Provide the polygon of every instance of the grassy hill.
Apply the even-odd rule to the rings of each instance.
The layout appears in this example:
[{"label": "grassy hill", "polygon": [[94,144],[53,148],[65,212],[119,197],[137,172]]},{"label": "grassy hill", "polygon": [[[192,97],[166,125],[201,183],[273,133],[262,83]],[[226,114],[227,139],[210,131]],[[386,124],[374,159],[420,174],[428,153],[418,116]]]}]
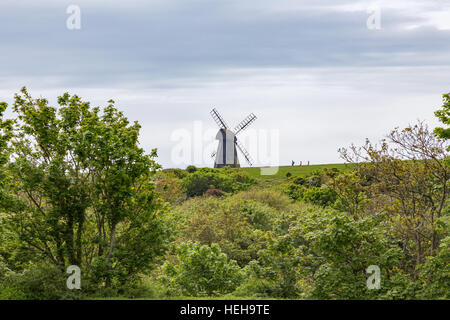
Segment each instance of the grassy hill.
[{"label": "grassy hill", "polygon": [[293,176],[304,176],[310,174],[315,170],[326,169],[324,168],[330,169],[335,168],[341,171],[351,168],[352,165],[340,163],[342,164],[329,164],[313,165],[309,165],[297,166],[299,165],[291,166],[280,166],[278,172],[274,175],[269,175],[261,176],[261,167],[246,167],[241,169],[244,170],[253,177],[262,177],[268,179],[273,178],[277,178],[286,177],[286,175],[289,171]]}]

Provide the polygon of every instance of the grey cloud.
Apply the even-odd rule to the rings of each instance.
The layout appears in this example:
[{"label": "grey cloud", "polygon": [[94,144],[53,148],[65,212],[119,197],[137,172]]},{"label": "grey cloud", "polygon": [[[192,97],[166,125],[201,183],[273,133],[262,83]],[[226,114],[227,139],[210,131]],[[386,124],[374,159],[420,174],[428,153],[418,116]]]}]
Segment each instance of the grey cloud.
[{"label": "grey cloud", "polygon": [[2,42],[3,56],[0,60],[0,76],[39,76],[43,74],[60,78],[64,85],[121,85],[125,83],[140,86],[173,87],[195,85],[224,68],[283,68],[349,66],[432,65],[449,63],[449,55],[436,55],[450,50],[450,33],[430,28],[408,31],[395,28],[398,24],[420,18],[399,15],[395,10],[383,12],[383,30],[377,31],[367,30],[365,23],[368,15],[364,12],[341,12],[327,9],[332,2],[327,0],[322,6],[312,6],[311,0],[304,3],[308,10],[257,13],[270,2],[253,1],[255,15],[248,4],[241,11],[236,1],[169,1],[166,6],[158,2],[155,6],[134,2],[132,7],[114,6],[115,2],[107,6],[82,4],[82,31],[70,31],[65,28],[65,4],[30,8],[14,6],[4,7],[0,14],[0,38]]},{"label": "grey cloud", "polygon": [[411,10],[416,3],[430,11],[439,8],[439,2],[407,1],[410,10],[387,7],[382,12],[382,31],[373,31],[366,28],[367,12],[362,9],[344,10],[341,6],[352,4],[356,1],[220,0],[96,1],[76,0],[82,10],[82,30],[67,31],[65,9],[73,1],[2,1],[0,5],[0,99],[9,101],[22,85],[27,85],[33,94],[47,97],[54,102],[56,96],[66,91],[78,94],[96,106],[113,97],[131,120],[138,120],[143,126],[142,144],[148,149],[159,147],[160,161],[166,166],[173,166],[169,155],[174,143],[170,141],[171,132],[179,128],[190,129],[194,120],[202,120],[207,128],[216,128],[208,113],[211,106],[217,106],[229,122],[237,122],[249,112],[255,112],[259,118],[254,128],[281,128],[281,162],[288,163],[291,159],[318,162],[339,162],[335,149],[366,137],[379,137],[393,126],[419,117],[432,119],[434,109],[439,105],[441,93],[449,91],[450,31],[442,31],[430,26],[411,30],[403,29],[406,24],[423,24],[425,19]]}]

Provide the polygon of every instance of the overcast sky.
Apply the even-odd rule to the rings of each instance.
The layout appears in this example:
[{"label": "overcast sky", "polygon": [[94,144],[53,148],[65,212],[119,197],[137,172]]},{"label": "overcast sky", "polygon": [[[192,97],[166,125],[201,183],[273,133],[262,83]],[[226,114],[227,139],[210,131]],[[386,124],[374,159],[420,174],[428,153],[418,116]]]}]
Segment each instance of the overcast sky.
[{"label": "overcast sky", "polygon": [[[0,0],[0,100],[12,103],[13,95],[25,85],[35,97],[47,97],[52,103],[64,92],[76,93],[94,105],[104,105],[111,97],[130,120],[138,120],[142,127],[141,144],[147,151],[158,147],[159,161],[164,167],[184,167],[192,162],[202,166],[210,166],[214,162],[195,159],[193,154],[189,163],[181,163],[173,155],[180,141],[174,140],[180,132],[195,134],[201,122],[202,134],[213,140],[217,127],[208,113],[215,106],[230,125],[235,125],[252,111],[259,118],[241,139],[258,164],[265,160],[258,148],[265,133],[279,133],[279,143],[274,152],[282,165],[290,164],[291,160],[315,163],[329,163],[342,162],[336,150],[351,143],[362,144],[366,138],[378,141],[395,126],[405,126],[418,119],[426,120],[431,127],[437,126],[433,113],[442,103],[442,94],[450,91],[450,1],[428,0],[363,1],[327,0],[192,0],[116,1],[76,0],[70,1]],[[69,15],[65,12],[69,5],[78,5],[81,10],[81,30],[69,30],[66,25]],[[380,29],[368,29],[367,22],[378,6],[381,12]],[[192,153],[200,149],[208,153],[212,144],[206,139],[194,142]],[[258,143],[251,139],[254,135],[259,139]]]}]

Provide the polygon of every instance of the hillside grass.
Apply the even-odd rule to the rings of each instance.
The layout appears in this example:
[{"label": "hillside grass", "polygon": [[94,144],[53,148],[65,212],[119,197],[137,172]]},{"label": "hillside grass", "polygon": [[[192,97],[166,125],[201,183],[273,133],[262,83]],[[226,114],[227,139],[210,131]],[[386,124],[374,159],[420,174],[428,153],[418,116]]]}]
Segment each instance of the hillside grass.
[{"label": "hillside grass", "polygon": [[344,171],[352,168],[350,164],[339,163],[341,164],[331,164],[309,165],[297,166],[299,165],[291,166],[279,166],[278,171],[275,175],[267,175],[261,176],[261,167],[248,167],[240,168],[253,177],[273,178],[286,177],[286,175],[289,171],[293,176],[305,176],[311,174],[313,171],[328,168],[326,169],[331,169],[335,168],[341,171]]}]

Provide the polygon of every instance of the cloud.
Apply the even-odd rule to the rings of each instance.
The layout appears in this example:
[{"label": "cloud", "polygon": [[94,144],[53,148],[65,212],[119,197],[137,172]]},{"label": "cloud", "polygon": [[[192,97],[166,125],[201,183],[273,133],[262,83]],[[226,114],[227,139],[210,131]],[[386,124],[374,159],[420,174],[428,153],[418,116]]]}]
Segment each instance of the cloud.
[{"label": "cloud", "polygon": [[[139,120],[143,125],[142,142],[149,150],[157,145],[163,165],[172,166],[170,133],[179,128],[191,128],[193,120],[203,120],[206,126],[214,127],[208,113],[211,106],[217,106],[235,123],[252,111],[260,117],[254,128],[281,130],[282,162],[288,163],[292,158],[323,162],[338,161],[336,148],[367,136],[378,137],[395,125],[420,117],[432,120],[432,111],[439,105],[441,93],[449,91],[450,32],[448,28],[448,6],[442,1],[399,0],[395,1],[348,1],[228,0],[208,1],[204,0],[110,1],[77,1],[82,13],[82,29],[74,32],[66,28],[66,8],[72,1],[18,1],[5,0],[0,3],[0,99],[11,102],[13,94],[25,84],[35,95],[53,98],[65,91],[77,93],[97,106],[113,97],[132,120]],[[382,30],[367,30],[367,8],[375,3],[380,5]]]}]

